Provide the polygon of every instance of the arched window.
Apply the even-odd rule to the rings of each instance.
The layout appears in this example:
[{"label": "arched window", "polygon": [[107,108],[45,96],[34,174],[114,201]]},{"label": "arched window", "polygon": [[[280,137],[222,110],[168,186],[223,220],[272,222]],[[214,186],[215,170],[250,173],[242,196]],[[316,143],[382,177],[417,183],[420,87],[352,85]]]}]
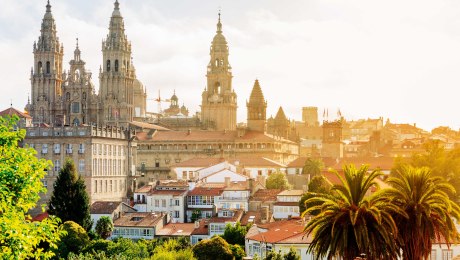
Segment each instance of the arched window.
[{"label": "arched window", "polygon": [[86,100],[87,97],[86,92],[83,92],[82,95],[82,99],[85,100]]},{"label": "arched window", "polygon": [[110,71],[111,64],[110,60],[107,60],[106,65],[106,70],[109,71]]},{"label": "arched window", "polygon": [[48,60],[46,63],[46,73],[49,74],[50,74],[50,63]]},{"label": "arched window", "polygon": [[215,61],[215,66],[217,66],[218,68],[219,64],[219,60],[217,58]]},{"label": "arched window", "polygon": [[40,60],[38,63],[38,68],[37,69],[39,74],[43,73],[42,63]]},{"label": "arched window", "polygon": [[118,60],[115,60],[115,65],[114,63],[115,68],[115,72],[118,72],[119,63]]},{"label": "arched window", "polygon": [[70,93],[68,92],[66,92],[66,101],[70,101]]}]

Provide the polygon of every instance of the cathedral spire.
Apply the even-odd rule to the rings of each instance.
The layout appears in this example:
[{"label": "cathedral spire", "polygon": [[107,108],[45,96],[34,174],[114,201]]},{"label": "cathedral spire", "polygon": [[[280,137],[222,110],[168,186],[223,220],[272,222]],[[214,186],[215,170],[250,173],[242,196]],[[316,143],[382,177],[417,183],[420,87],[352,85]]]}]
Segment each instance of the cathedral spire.
[{"label": "cathedral spire", "polygon": [[221,12],[219,9],[218,17],[217,30],[216,32],[220,34],[222,33],[222,29],[221,16]]},{"label": "cathedral spire", "polygon": [[79,48],[78,38],[76,38],[76,47],[74,53],[74,59],[75,61],[79,61],[80,60],[81,52]]},{"label": "cathedral spire", "polygon": [[114,10],[112,14],[112,17],[122,16],[121,15],[119,7],[119,3],[118,0],[116,0],[114,4]]}]

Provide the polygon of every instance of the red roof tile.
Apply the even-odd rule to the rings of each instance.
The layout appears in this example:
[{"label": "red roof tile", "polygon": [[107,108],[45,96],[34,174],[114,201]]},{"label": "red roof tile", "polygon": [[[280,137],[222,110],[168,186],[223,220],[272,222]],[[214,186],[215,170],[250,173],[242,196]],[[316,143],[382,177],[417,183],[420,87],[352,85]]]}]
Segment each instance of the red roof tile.
[{"label": "red roof tile", "polygon": [[220,196],[223,192],[223,188],[214,188],[208,187],[210,188],[204,187],[195,187],[193,190],[189,191],[187,195],[190,196],[198,195],[207,196]]},{"label": "red roof tile", "polygon": [[0,112],[0,116],[10,116],[15,115],[21,118],[32,118],[31,116],[26,113],[20,111],[12,107],[11,107],[1,111]]},{"label": "red roof tile", "polygon": [[159,221],[161,221],[164,217],[162,213],[154,212],[138,212],[134,213],[126,213],[124,214],[119,218],[114,221],[114,226],[117,227],[153,227],[157,225]]},{"label": "red roof tile", "polygon": [[252,201],[263,201],[261,202],[270,201],[276,201],[277,199],[277,195],[283,190],[279,189],[260,189],[254,193],[250,199]]},{"label": "red roof tile", "polygon": [[194,223],[169,223],[159,230],[157,230],[155,235],[158,236],[190,236],[195,228],[194,227]]},{"label": "red roof tile", "polygon": [[96,201],[91,205],[90,210],[91,214],[112,214],[119,206],[122,202],[118,201]]},{"label": "red roof tile", "polygon": [[304,234],[303,230],[304,226],[301,221],[295,220],[291,220],[286,222],[273,222],[271,227],[265,232],[260,233],[253,236],[249,237],[249,239],[268,243],[276,243],[280,242],[289,238],[295,237],[299,235],[303,235]]},{"label": "red roof tile", "polygon": [[299,206],[299,202],[277,202],[273,205],[278,206]]}]

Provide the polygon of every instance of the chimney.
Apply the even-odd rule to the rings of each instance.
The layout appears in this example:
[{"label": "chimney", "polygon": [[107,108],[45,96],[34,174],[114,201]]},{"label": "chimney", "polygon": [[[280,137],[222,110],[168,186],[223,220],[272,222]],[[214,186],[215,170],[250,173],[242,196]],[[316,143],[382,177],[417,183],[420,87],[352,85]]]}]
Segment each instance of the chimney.
[{"label": "chimney", "polygon": [[249,178],[248,181],[248,188],[250,192],[250,195],[253,195],[255,191],[254,179],[253,178]]},{"label": "chimney", "polygon": [[194,228],[197,229],[200,227],[200,221],[198,220],[194,222]]},{"label": "chimney", "polygon": [[228,187],[230,186],[230,177],[225,177],[225,186]]},{"label": "chimney", "polygon": [[261,209],[261,223],[267,223],[269,220],[269,206],[262,206]]}]

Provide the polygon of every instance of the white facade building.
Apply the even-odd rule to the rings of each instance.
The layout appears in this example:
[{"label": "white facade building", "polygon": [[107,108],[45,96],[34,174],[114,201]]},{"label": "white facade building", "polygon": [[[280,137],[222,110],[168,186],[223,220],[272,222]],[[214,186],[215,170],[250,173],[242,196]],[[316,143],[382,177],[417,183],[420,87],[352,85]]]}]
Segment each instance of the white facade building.
[{"label": "white facade building", "polygon": [[288,219],[291,217],[295,217],[300,216],[299,202],[304,192],[303,190],[287,190],[282,192],[277,195],[277,201],[274,205],[273,210],[273,217],[276,219]]}]

